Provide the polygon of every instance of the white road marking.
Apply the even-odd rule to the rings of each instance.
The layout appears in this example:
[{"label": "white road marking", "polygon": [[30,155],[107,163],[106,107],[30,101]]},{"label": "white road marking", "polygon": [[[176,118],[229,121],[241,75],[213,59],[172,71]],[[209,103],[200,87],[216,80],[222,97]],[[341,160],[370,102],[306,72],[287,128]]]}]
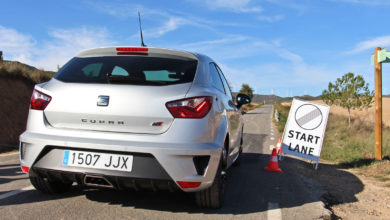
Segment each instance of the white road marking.
[{"label": "white road marking", "polygon": [[274,150],[272,149],[276,147],[274,145],[270,145],[270,150]]},{"label": "white road marking", "polygon": [[272,132],[270,133],[273,137],[274,133],[271,131]]},{"label": "white road marking", "polygon": [[34,187],[33,186],[29,186],[18,190],[14,190],[0,195],[0,200],[16,195],[26,191],[34,189]]},{"label": "white road marking", "polygon": [[271,140],[275,140],[275,138],[274,137],[270,137]]},{"label": "white road marking", "polygon": [[280,220],[282,219],[282,215],[281,210],[278,203],[273,203],[269,202],[268,204],[267,219],[270,220]]}]

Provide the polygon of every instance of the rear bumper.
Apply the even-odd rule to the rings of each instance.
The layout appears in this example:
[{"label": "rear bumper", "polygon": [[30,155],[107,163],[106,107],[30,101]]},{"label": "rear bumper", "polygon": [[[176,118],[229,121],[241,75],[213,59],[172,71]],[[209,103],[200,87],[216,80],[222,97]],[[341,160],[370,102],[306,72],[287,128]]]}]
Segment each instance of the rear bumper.
[{"label": "rear bumper", "polygon": [[[31,172],[36,172],[49,177],[56,177],[67,178],[77,182],[87,174],[91,174],[105,177],[114,183],[115,188],[135,188],[139,187],[143,188],[144,185],[159,189],[163,188],[172,189],[172,184],[179,188],[176,181],[201,182],[200,186],[195,188],[183,189],[183,191],[189,192],[202,190],[208,188],[213,182],[218,166],[221,154],[221,147],[214,143],[174,143],[144,142],[113,139],[105,139],[97,137],[75,137],[59,135],[37,133],[26,131],[19,137],[23,147],[23,154],[20,161],[22,166],[30,167]],[[122,154],[130,154],[134,156],[133,168],[132,172],[102,170],[100,169],[73,167],[63,166],[61,162],[63,157],[63,150],[70,149],[82,151],[102,152]],[[209,156],[209,161],[204,170],[204,172],[200,172],[194,160],[195,156]],[[167,186],[161,187],[151,182],[163,182]]]},{"label": "rear bumper", "polygon": [[[104,174],[97,174],[98,177],[103,178],[110,184],[105,187],[107,188],[114,188],[120,190],[126,189],[141,190],[150,190],[155,191],[164,190],[173,192],[181,189],[170,179],[156,179],[138,178],[122,176],[115,176]],[[30,170],[30,175],[37,175],[42,178],[46,178],[49,180],[60,180],[64,182],[75,182],[81,185],[85,185],[89,187],[94,187],[93,184],[86,185],[86,176],[94,176],[94,174],[88,174],[81,172],[76,172],[62,171],[40,168],[35,167]],[[99,187],[104,187],[100,185]]]}]

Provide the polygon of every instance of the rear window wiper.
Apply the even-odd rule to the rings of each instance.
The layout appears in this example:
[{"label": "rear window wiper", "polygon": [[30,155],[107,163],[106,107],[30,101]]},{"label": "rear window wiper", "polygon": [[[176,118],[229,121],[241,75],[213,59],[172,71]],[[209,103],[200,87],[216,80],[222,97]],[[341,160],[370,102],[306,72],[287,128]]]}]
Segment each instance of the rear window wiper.
[{"label": "rear window wiper", "polygon": [[111,75],[107,74],[107,79],[108,83],[139,83],[143,83],[146,81],[144,80],[132,77],[127,76]]},{"label": "rear window wiper", "polygon": [[106,76],[107,78],[108,83],[125,84],[132,84],[151,85],[164,85],[168,83],[169,82],[161,81],[147,81],[143,79],[135,78],[136,77],[123,76],[107,74]]}]

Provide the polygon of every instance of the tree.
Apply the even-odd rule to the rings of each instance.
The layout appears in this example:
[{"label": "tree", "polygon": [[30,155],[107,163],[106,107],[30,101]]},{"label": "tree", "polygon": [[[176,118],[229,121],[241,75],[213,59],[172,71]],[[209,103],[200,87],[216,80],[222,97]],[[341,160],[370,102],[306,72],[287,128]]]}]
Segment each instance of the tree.
[{"label": "tree", "polygon": [[242,84],[242,86],[239,92],[240,93],[241,93],[248,95],[252,100],[253,96],[253,89],[247,84]]},{"label": "tree", "polygon": [[373,101],[374,92],[368,89],[369,84],[365,82],[365,81],[361,75],[356,76],[350,72],[337,79],[334,84],[330,82],[328,86],[328,90],[323,90],[321,97],[323,101],[329,105],[333,105],[334,104],[342,107],[348,109],[348,121],[349,127],[351,122],[351,109],[361,109],[369,107]]}]

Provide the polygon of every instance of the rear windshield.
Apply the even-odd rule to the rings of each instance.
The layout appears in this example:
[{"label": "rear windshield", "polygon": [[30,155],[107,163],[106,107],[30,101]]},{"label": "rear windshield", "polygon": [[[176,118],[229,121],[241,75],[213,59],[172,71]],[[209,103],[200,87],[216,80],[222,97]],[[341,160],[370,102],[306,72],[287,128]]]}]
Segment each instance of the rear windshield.
[{"label": "rear windshield", "polygon": [[64,65],[54,77],[58,80],[65,82],[84,83],[113,83],[130,84],[153,85],[165,85],[185,83],[193,81],[195,75],[197,64],[197,60],[184,60],[165,58],[151,57],[121,56],[114,56],[110,57],[96,57],[80,58],[76,57],[72,59],[65,65]]}]

